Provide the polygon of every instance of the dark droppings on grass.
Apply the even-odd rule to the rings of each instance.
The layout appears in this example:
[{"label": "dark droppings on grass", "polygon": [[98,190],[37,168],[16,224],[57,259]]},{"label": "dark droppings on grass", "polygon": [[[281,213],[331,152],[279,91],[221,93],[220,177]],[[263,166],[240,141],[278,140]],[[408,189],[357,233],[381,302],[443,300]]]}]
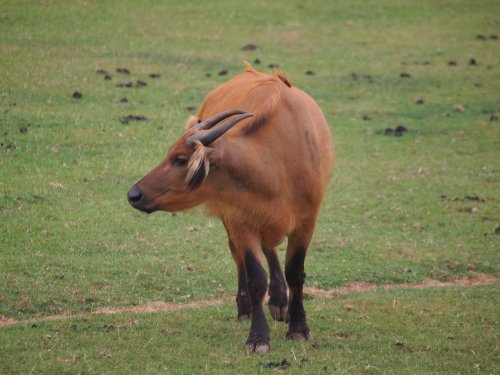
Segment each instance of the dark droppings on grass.
[{"label": "dark droppings on grass", "polygon": [[28,132],[28,128],[26,127],[23,127],[19,128],[20,133],[22,134],[26,134]]},{"label": "dark droppings on grass", "polygon": [[396,136],[400,137],[401,136],[405,133],[409,131],[408,130],[404,125],[398,125],[395,129],[391,128],[386,128],[384,131],[384,135],[389,136]]},{"label": "dark droppings on grass", "polygon": [[315,73],[315,72],[311,70],[307,70],[305,73],[305,75],[311,76],[316,74]]},{"label": "dark droppings on grass", "polygon": [[457,202],[467,202],[465,201],[472,202],[476,202],[485,203],[486,201],[485,199],[480,197],[477,195],[466,195],[462,197],[457,197],[453,198],[449,197],[448,196],[443,194],[439,197],[443,200]]},{"label": "dark droppings on grass", "polygon": [[242,47],[243,50],[248,51],[253,51],[257,49],[258,48],[257,45],[253,44],[254,43],[249,43]]},{"label": "dark droppings on grass", "polygon": [[112,76],[108,74],[106,74],[105,76],[104,74],[104,79],[107,80],[112,80]]},{"label": "dark droppings on grass", "polygon": [[143,87],[147,86],[147,82],[146,82],[142,80],[137,80],[136,82],[136,86],[139,87]]},{"label": "dark droppings on grass", "polygon": [[496,34],[492,34],[488,36],[482,34],[478,34],[477,36],[476,34],[476,39],[479,40],[485,41],[489,39],[490,40],[498,40],[498,36]]},{"label": "dark droppings on grass", "polygon": [[74,91],[72,95],[72,97],[76,99],[80,99],[82,97],[82,93],[78,91]]},{"label": "dark droppings on grass", "polygon": [[411,75],[408,73],[404,72],[400,74],[400,77],[403,78],[411,78]]},{"label": "dark droppings on grass", "polygon": [[451,61],[448,61],[448,66],[456,66],[459,64],[455,61],[453,60],[449,60]]},{"label": "dark droppings on grass", "polygon": [[106,75],[109,74],[106,70],[102,69],[97,69],[96,72],[96,74],[102,75]]},{"label": "dark droppings on grass", "polygon": [[145,121],[149,120],[144,116],[140,115],[127,115],[129,116],[122,117],[120,118],[120,122],[123,124],[127,124],[131,121]]},{"label": "dark droppings on grass", "polygon": [[227,75],[228,71],[228,69],[224,69],[226,68],[222,69],[218,72],[219,77],[220,76],[224,76]]},{"label": "dark droppings on grass", "polygon": [[117,69],[116,67],[116,72],[122,74],[128,74],[126,75],[130,74],[130,72],[128,68],[124,67],[118,67]]},{"label": "dark droppings on grass", "polygon": [[196,109],[195,108],[194,106],[189,106],[185,108],[187,110],[185,111],[192,112]]},{"label": "dark droppings on grass", "polygon": [[478,64],[476,59],[475,58],[471,58],[469,61],[469,65],[473,66],[477,66]]},{"label": "dark droppings on grass", "polygon": [[478,197],[480,196],[475,195],[471,196],[467,195],[468,196],[464,196],[463,200],[471,201],[484,202],[485,202],[485,199]]},{"label": "dark droppings on grass", "polygon": [[279,65],[274,63],[270,63],[269,65],[268,63],[268,68],[275,69],[273,68],[278,68],[279,66]]},{"label": "dark droppings on grass", "polygon": [[271,369],[275,369],[281,371],[287,370],[291,365],[289,361],[285,358],[283,360],[279,362],[275,362],[271,361],[266,363],[260,363],[260,366],[266,368]]},{"label": "dark droppings on grass", "polygon": [[258,59],[256,59],[252,62],[256,65],[260,65],[261,64],[261,60],[257,58]]},{"label": "dark droppings on grass", "polygon": [[159,73],[150,73],[149,76],[151,78],[160,78],[161,76],[161,74]]},{"label": "dark droppings on grass", "polygon": [[424,61],[414,61],[408,62],[404,61],[400,64],[404,66],[411,65],[430,65],[431,63],[430,61],[426,60]]},{"label": "dark droppings on grass", "polygon": [[418,105],[423,104],[425,103],[425,100],[423,99],[417,99],[415,103],[416,104],[420,104]]},{"label": "dark droppings on grass", "polygon": [[133,85],[132,81],[127,81],[119,83],[118,82],[115,86],[120,88],[127,87],[125,88],[129,88],[133,87]]},{"label": "dark droppings on grass", "polygon": [[129,102],[128,98],[124,97],[120,99],[119,102],[122,103],[127,103]]}]

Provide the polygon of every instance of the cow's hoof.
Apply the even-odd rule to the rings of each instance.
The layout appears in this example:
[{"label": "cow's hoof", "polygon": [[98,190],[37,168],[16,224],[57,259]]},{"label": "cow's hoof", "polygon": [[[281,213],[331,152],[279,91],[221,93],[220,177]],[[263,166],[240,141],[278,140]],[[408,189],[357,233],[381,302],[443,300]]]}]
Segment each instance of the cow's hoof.
[{"label": "cow's hoof", "polygon": [[288,332],[287,335],[287,339],[296,340],[301,340],[303,339],[308,340],[312,339],[312,334],[310,331],[308,326],[304,323],[297,326],[291,327],[290,327]]},{"label": "cow's hoof", "polygon": [[240,314],[242,315],[238,315],[237,319],[239,320],[237,321],[243,322],[241,321],[251,320],[251,314]]},{"label": "cow's hoof", "polygon": [[287,316],[287,306],[281,307],[269,304],[268,306],[269,310],[270,313],[273,319],[277,321],[285,321]]},{"label": "cow's hoof", "polygon": [[247,354],[260,353],[268,353],[270,348],[269,344],[265,343],[248,343],[247,341],[246,348]]}]

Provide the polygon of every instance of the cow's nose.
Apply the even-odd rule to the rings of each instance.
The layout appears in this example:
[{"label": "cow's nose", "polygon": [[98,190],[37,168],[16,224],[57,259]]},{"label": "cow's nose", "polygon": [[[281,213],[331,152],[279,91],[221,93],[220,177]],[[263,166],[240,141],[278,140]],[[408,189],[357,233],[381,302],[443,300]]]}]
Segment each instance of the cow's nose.
[{"label": "cow's nose", "polygon": [[142,198],[143,194],[141,190],[135,186],[133,186],[128,192],[128,199],[131,204],[138,202],[141,198]]}]

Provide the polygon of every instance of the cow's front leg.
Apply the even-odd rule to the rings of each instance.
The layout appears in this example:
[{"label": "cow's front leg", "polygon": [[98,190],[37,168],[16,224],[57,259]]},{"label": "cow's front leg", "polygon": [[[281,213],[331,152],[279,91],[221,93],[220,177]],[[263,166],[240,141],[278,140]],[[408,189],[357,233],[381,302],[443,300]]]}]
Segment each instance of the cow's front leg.
[{"label": "cow's front leg", "polygon": [[238,269],[238,288],[236,297],[237,309],[237,317],[239,321],[247,320],[251,318],[252,309],[252,305],[248,289],[248,284],[247,280],[246,271],[243,262],[242,264],[237,265]]},{"label": "cow's front leg", "polygon": [[228,242],[231,252],[237,268],[238,282],[238,287],[236,296],[237,310],[237,316],[239,321],[250,319],[251,315],[251,309],[252,307],[248,290],[248,287],[246,271],[244,261],[233,242],[229,238]]},{"label": "cow's front leg", "polygon": [[251,353],[258,352],[265,353],[269,351],[269,327],[265,317],[263,305],[267,287],[267,276],[262,263],[260,251],[247,249],[244,256],[245,266],[247,278],[248,288],[252,305],[251,316],[251,325],[249,335],[246,344],[247,353]]}]

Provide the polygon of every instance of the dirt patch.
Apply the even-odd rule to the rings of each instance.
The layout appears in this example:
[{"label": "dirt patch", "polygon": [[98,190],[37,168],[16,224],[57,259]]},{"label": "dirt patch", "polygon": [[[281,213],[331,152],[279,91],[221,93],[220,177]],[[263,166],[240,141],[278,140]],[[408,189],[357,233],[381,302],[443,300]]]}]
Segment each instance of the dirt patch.
[{"label": "dirt patch", "polygon": [[95,309],[94,311],[87,313],[75,314],[70,312],[37,318],[22,320],[17,320],[0,315],[0,328],[14,325],[31,323],[34,324],[39,321],[45,320],[52,321],[63,320],[73,318],[81,318],[93,315],[112,315],[126,313],[144,314],[151,313],[167,312],[190,308],[194,309],[208,306],[212,306],[224,303],[235,298],[232,296],[225,296],[217,299],[197,301],[186,303],[179,303],[156,301],[146,305],[119,307],[106,307]]},{"label": "dirt patch", "polygon": [[[0,328],[16,325],[29,323],[34,324],[39,321],[46,320],[52,321],[86,317],[93,315],[112,315],[126,313],[142,314],[167,312],[185,309],[194,309],[221,304],[233,300],[235,296],[224,296],[216,299],[196,301],[187,303],[179,303],[156,301],[146,305],[119,307],[105,307],[96,309],[88,313],[74,314],[69,312],[65,313],[37,318],[22,320],[17,320],[0,315]],[[485,275],[481,275],[473,278],[465,278],[448,281],[426,280],[417,284],[380,284],[361,282],[353,282],[340,287],[327,290],[311,287],[304,287],[304,293],[320,297],[330,298],[337,294],[342,294],[372,291],[379,289],[421,289],[433,287],[474,286],[492,284],[500,281],[500,276]]]},{"label": "dirt patch", "polygon": [[377,289],[421,289],[435,287],[468,286],[472,286],[492,284],[500,281],[500,276],[485,275],[481,275],[473,278],[467,278],[457,279],[450,281],[426,280],[416,284],[379,284],[363,282],[355,282],[349,283],[343,286],[327,290],[311,287],[305,287],[303,292],[318,296],[327,297],[331,297],[335,294],[345,294],[349,293],[373,291]]}]

